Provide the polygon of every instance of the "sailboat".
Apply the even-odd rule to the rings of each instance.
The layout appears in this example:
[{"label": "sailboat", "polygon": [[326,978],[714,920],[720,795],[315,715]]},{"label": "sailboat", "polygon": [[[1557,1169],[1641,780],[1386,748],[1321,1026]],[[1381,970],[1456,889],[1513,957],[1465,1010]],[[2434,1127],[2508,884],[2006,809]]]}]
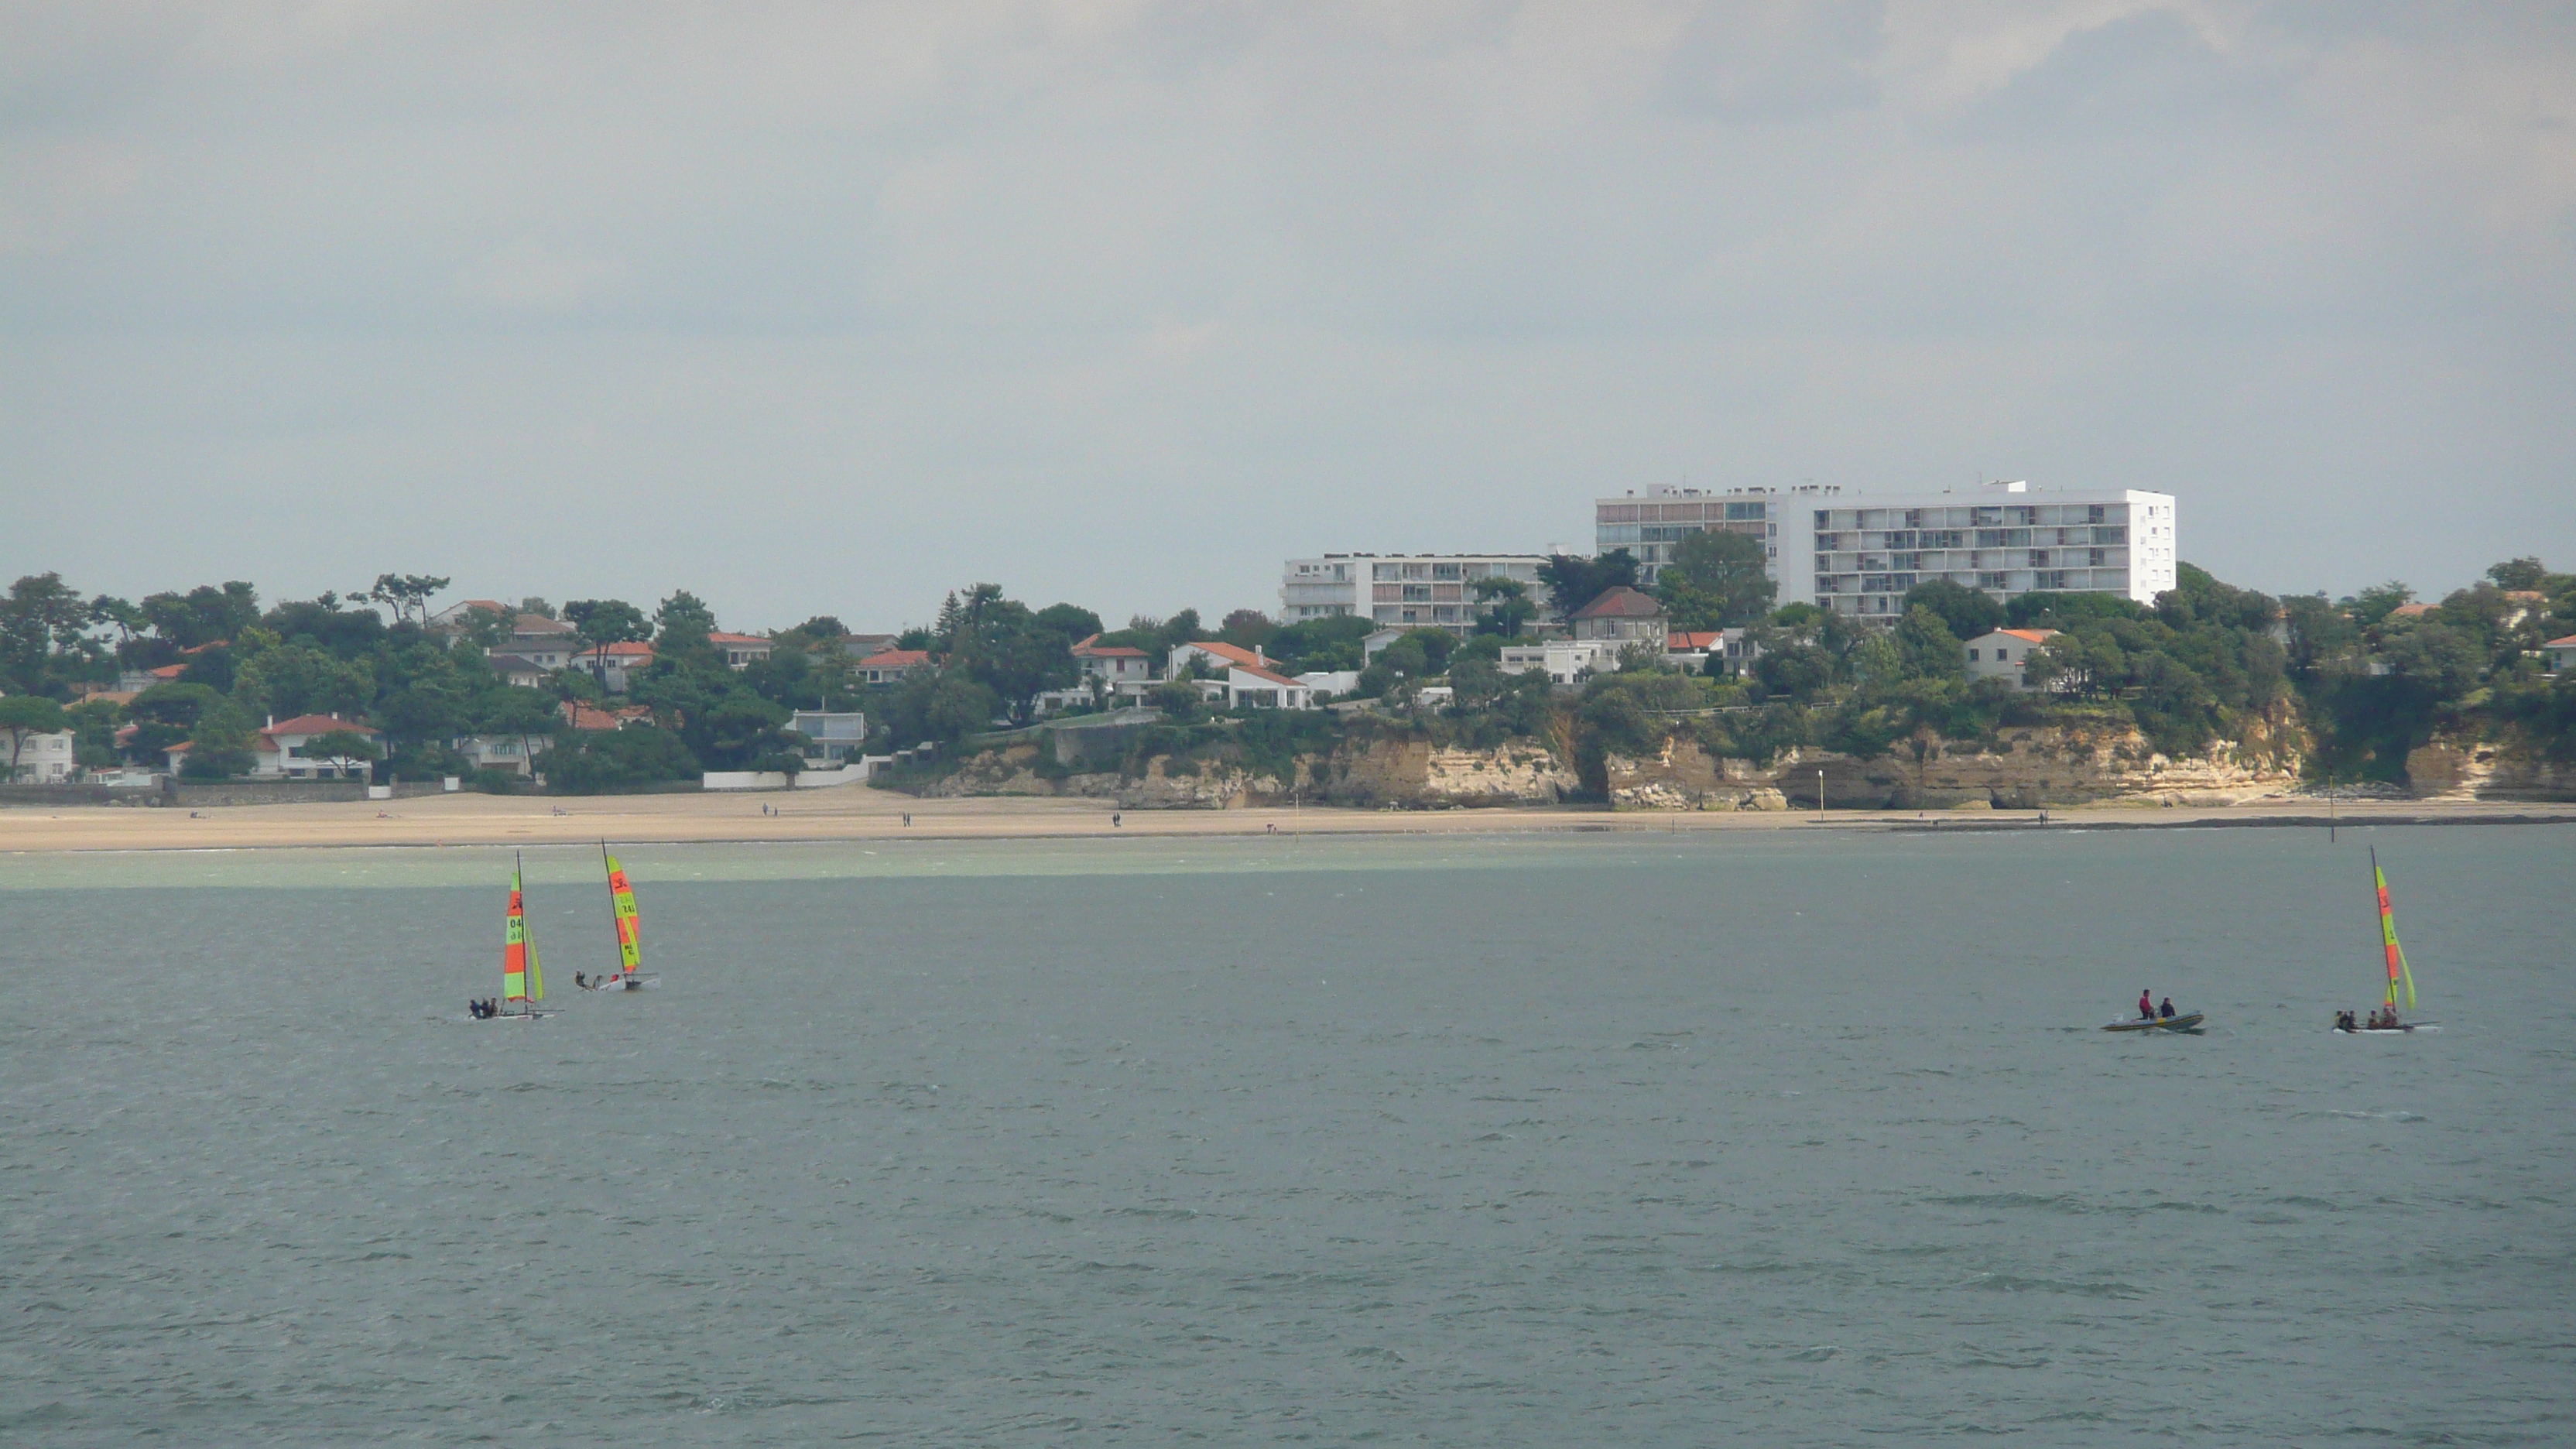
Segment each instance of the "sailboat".
[{"label": "sailboat", "polygon": [[2395,931],[2389,886],[2372,846],[2370,854],[2376,904],[2387,977],[2382,1011],[2370,1017],[2368,1024],[2357,1022],[2351,1012],[2337,1013],[2334,1031],[2351,1035],[2393,1035],[2439,1030],[2438,1022],[2401,1022],[2398,1001],[2402,985],[2406,1008],[2411,1010],[2416,1004],[2411,972]]},{"label": "sailboat", "polygon": [[553,1014],[536,1009],[535,1004],[544,998],[541,966],[533,934],[525,915],[522,868],[519,856],[514,851],[514,868],[505,921],[502,1000],[495,1015],[484,1019],[525,1021]]},{"label": "sailboat", "polygon": [[640,919],[630,881],[617,859],[608,853],[603,840],[601,847],[612,908],[619,961],[618,970],[593,982],[592,989],[615,990],[637,990],[658,984],[658,974],[640,973]]}]

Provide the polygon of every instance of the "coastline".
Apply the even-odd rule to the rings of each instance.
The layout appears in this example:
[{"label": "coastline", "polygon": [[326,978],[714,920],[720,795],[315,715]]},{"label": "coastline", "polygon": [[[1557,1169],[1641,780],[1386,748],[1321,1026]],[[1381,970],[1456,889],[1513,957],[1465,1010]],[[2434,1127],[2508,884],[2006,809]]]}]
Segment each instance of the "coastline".
[{"label": "coastline", "polygon": [[[810,792],[575,797],[437,796],[399,800],[216,807],[197,812],[116,806],[0,807],[0,854],[246,849],[546,845],[608,840],[635,843],[736,843],[943,839],[974,840],[1216,836],[1866,830],[1966,834],[2035,830],[2327,827],[2328,804],[2310,799],[2275,799],[2230,806],[2077,805],[2040,811],[1615,812],[1591,805],[1395,811],[1330,807],[1112,811],[1100,802],[1019,797],[927,800],[856,788]],[[2368,800],[2335,802],[2331,820],[2351,824],[2576,824],[2576,803]]]}]

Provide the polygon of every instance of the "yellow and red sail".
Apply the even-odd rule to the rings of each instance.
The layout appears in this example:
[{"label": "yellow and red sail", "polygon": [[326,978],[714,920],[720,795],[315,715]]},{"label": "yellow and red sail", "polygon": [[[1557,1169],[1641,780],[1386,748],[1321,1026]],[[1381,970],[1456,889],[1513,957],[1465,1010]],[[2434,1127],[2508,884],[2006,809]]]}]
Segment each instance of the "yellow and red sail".
[{"label": "yellow and red sail", "polygon": [[526,923],[521,871],[515,864],[506,917],[503,959],[504,988],[502,997],[507,1001],[543,1000],[541,966]]},{"label": "yellow and red sail", "polygon": [[2387,974],[2386,1005],[2393,1011],[2398,1005],[2401,982],[2404,990],[2406,1008],[2412,1009],[2416,1002],[2411,976],[2393,922],[2393,913],[2388,883],[2376,860],[2374,848],[2372,859],[2377,908],[2379,913]]},{"label": "yellow and red sail", "polygon": [[513,880],[509,896],[506,917],[503,959],[504,999],[515,1002],[527,999],[529,957],[521,880],[519,870],[514,867]]},{"label": "yellow and red sail", "polygon": [[640,966],[640,921],[636,901],[628,878],[615,856],[605,856],[612,899],[621,975],[634,972]]}]

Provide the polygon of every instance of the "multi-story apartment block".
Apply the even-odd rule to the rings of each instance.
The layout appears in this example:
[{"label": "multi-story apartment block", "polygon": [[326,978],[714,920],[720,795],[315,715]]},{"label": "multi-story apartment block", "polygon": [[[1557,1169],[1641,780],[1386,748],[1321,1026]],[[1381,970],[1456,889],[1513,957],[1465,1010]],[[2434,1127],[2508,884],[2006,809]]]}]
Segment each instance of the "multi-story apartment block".
[{"label": "multi-story apartment block", "polygon": [[1658,486],[1639,493],[1595,500],[1596,554],[1624,547],[1639,561],[1639,583],[1651,587],[1661,566],[1673,560],[1673,546],[1688,534],[1714,529],[1745,534],[1765,541],[1766,556],[1775,563],[1778,556],[1772,517],[1773,494],[1764,489],[1714,490]]},{"label": "multi-story apartment block", "polygon": [[1412,555],[1328,554],[1321,557],[1287,560],[1283,570],[1281,623],[1293,624],[1320,617],[1356,616],[1389,626],[1438,626],[1464,633],[1479,610],[1473,584],[1491,576],[1522,582],[1533,602],[1544,611],[1550,594],[1538,575],[1545,555]]},{"label": "multi-story apartment block", "polygon": [[2176,585],[2175,499],[2170,494],[2132,490],[2036,490],[2014,481],[1971,493],[1860,494],[1828,487],[1710,493],[1669,488],[1595,502],[1597,548],[1627,547],[1640,558],[1641,581],[1649,582],[1683,534],[1719,526],[1765,539],[1768,570],[1779,586],[1777,603],[1805,602],[1867,620],[1894,622],[1906,591],[1930,579],[1945,578],[2001,599],[2036,591],[2110,592],[2144,603]]}]

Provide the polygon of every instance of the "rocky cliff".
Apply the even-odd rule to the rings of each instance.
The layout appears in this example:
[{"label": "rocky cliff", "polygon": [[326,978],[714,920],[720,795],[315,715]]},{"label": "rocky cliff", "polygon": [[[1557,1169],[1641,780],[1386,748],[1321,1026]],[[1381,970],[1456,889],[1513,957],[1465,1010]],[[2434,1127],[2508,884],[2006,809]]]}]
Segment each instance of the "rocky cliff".
[{"label": "rocky cliff", "polygon": [[1115,772],[1064,772],[1045,769],[1038,746],[1025,744],[978,754],[923,792],[938,797],[1027,795],[1098,798],[1126,809],[1218,809],[1285,803],[1294,798],[1339,805],[1426,808],[1555,803],[1577,788],[1576,776],[1548,748],[1519,741],[1488,750],[1447,749],[1423,741],[1383,740],[1343,745],[1327,755],[1298,755],[1291,775],[1253,771],[1219,761],[1177,761],[1169,756],[1152,757],[1138,777]]},{"label": "rocky cliff", "polygon": [[2407,754],[2407,773],[2413,796],[2421,799],[2576,801],[2576,762],[2550,760],[2506,742],[2438,739]]},{"label": "rocky cliff", "polygon": [[2021,808],[2101,802],[2220,805],[2285,795],[2297,784],[2299,760],[2294,750],[2260,741],[2204,757],[2168,758],[2134,730],[2050,726],[2005,730],[1990,742],[1932,740],[1919,753],[1909,740],[1888,754],[1870,759],[1795,749],[1764,765],[1738,758],[1711,758],[1688,736],[1673,736],[1656,758],[1607,757],[1605,783],[1613,808],[1664,810],[1813,808],[1819,799],[1836,808]]}]

